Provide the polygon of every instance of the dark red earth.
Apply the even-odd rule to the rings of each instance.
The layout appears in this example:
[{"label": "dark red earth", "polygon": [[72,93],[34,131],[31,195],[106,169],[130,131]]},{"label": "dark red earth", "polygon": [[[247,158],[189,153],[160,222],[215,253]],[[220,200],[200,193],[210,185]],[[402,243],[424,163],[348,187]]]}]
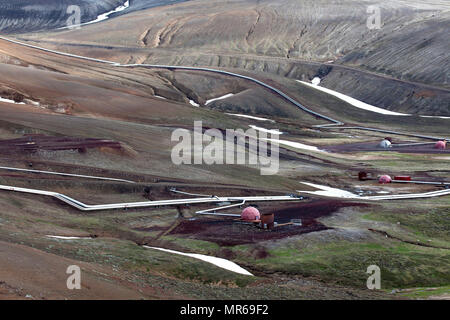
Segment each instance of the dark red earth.
[{"label": "dark red earth", "polygon": [[310,202],[285,205],[281,208],[275,210],[259,209],[263,213],[275,213],[275,221],[279,224],[291,223],[291,219],[302,219],[302,226],[287,225],[283,226],[279,226],[270,230],[263,230],[251,223],[247,223],[231,218],[226,218],[206,217],[193,220],[184,220],[169,234],[180,235],[190,238],[214,242],[222,246],[232,246],[241,244],[254,243],[267,240],[280,239],[296,235],[330,229],[315,219],[330,215],[339,209],[344,207],[355,206],[364,206],[363,204],[348,202],[330,200],[315,200]]},{"label": "dark red earth", "polygon": [[0,140],[0,153],[25,152],[34,153],[38,151],[54,151],[73,150],[77,150],[80,152],[86,152],[87,149],[105,147],[116,149],[121,149],[120,143],[115,141],[90,138],[78,138],[62,136],[64,137],[49,136],[38,134],[31,135],[26,135],[22,138],[6,140]]}]

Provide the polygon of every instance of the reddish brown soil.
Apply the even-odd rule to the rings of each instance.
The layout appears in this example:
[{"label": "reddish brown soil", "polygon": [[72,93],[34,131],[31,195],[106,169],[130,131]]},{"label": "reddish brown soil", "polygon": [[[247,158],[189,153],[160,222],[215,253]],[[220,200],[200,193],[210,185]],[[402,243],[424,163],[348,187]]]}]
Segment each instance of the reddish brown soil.
[{"label": "reddish brown soil", "polygon": [[370,142],[364,142],[344,144],[327,146],[321,148],[327,151],[339,153],[348,152],[373,152],[380,151],[384,152],[389,151],[403,153],[414,153],[437,154],[450,154],[450,149],[448,148],[444,150],[434,149],[434,143],[424,145],[408,146],[395,146],[395,142],[393,148],[386,149],[379,147],[379,141],[372,141]]},{"label": "reddish brown soil", "polygon": [[121,149],[120,143],[115,141],[88,138],[59,137],[42,135],[27,135],[21,138],[6,140],[0,140],[0,153],[25,152],[35,153],[41,150],[50,151],[77,150],[81,152],[85,152],[89,149],[96,148],[106,148]]},{"label": "reddish brown soil", "polygon": [[[109,268],[101,265],[72,260],[25,246],[0,241],[0,251],[2,255],[0,261],[0,299],[31,299],[35,300],[50,299],[109,299],[113,300],[134,299],[162,299],[183,298],[171,292],[142,285],[137,288],[136,284],[127,281],[125,275],[121,275]],[[78,265],[81,269],[81,290],[68,290],[66,284],[68,276],[66,272],[69,265]]]},{"label": "reddish brown soil", "polygon": [[175,234],[197,239],[214,242],[222,246],[231,246],[249,243],[256,243],[261,241],[279,239],[301,234],[330,229],[315,219],[330,215],[334,212],[343,207],[354,206],[361,206],[361,204],[338,201],[330,201],[318,200],[306,203],[298,203],[290,205],[284,205],[282,209],[274,210],[261,209],[262,212],[274,212],[276,221],[280,224],[289,223],[293,219],[302,219],[302,226],[294,226],[292,225],[280,226],[270,230],[263,230],[250,223],[246,223],[230,218],[224,218],[206,217],[193,220],[184,220],[169,234]]}]

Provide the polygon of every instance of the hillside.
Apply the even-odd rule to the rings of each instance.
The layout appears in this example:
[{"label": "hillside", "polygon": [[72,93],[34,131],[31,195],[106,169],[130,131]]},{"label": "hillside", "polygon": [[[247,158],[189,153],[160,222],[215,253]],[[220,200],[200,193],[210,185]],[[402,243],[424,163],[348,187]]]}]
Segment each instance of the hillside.
[{"label": "hillside", "polygon": [[[248,300],[331,299],[448,299],[450,295],[450,87],[448,82],[450,5],[445,0],[326,0],[189,0],[62,0],[19,0],[11,2],[0,0],[0,299],[48,300],[57,299],[171,299]],[[79,5],[84,13],[82,22],[88,22],[127,3],[126,9],[75,30],[59,29],[65,25],[67,5]],[[80,289],[69,291],[67,266],[79,266],[82,273]],[[381,9],[381,29],[369,29],[366,24],[370,4]],[[371,288],[369,272],[380,269],[380,287]],[[157,302],[169,319],[179,318],[178,310]],[[295,301],[296,311],[305,309]]]},{"label": "hillside", "polygon": [[12,1],[4,0],[0,0],[0,32],[4,33],[25,32],[48,30],[55,29],[61,27],[65,27],[68,17],[67,10],[69,6],[76,5],[80,7],[81,11],[81,23],[85,22],[95,20],[99,14],[112,10],[122,4],[122,0],[97,0],[93,1],[85,0],[16,0]]},{"label": "hillside", "polygon": [[[80,30],[38,35],[30,37],[61,48],[70,43],[69,51],[89,52],[85,47],[77,48],[76,44],[107,46],[109,51],[120,53],[121,62],[209,66],[245,69],[251,71],[268,73],[296,79],[308,80],[320,75],[324,86],[385,109],[407,113],[441,116],[450,116],[450,86],[447,72],[441,72],[450,68],[450,61],[447,49],[450,45],[446,30],[450,22],[450,7],[446,1],[363,1],[347,0],[331,4],[327,1],[302,1],[301,6],[294,0],[265,1],[234,0],[229,2],[197,0],[130,13],[104,23],[85,27]],[[370,30],[367,26],[369,4],[380,7],[382,27],[378,30]]]}]

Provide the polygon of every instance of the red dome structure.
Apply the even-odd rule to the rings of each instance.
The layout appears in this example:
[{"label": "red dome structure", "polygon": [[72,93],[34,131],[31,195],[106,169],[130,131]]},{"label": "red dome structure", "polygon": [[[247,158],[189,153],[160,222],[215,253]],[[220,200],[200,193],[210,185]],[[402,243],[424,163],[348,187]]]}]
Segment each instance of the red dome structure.
[{"label": "red dome structure", "polygon": [[381,177],[380,175],[379,182],[381,184],[387,184],[392,182],[392,178],[388,175],[382,175]]},{"label": "red dome structure", "polygon": [[439,141],[435,144],[435,148],[438,149],[442,149],[440,150],[446,149],[446,141]]},{"label": "red dome structure", "polygon": [[259,211],[259,210],[254,207],[247,207],[242,211],[241,218],[246,221],[251,221],[260,220],[261,215]]}]

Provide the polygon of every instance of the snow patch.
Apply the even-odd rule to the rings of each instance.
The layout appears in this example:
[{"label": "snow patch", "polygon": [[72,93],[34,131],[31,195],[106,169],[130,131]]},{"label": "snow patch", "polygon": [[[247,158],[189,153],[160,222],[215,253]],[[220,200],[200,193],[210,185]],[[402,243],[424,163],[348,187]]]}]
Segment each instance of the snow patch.
[{"label": "snow patch", "polygon": [[281,132],[277,129],[267,129],[259,127],[252,125],[250,125],[248,126],[255,130],[264,132],[270,134],[277,135],[281,135],[284,133],[282,132]]},{"label": "snow patch", "polygon": [[321,152],[326,152],[326,151],[318,149],[317,147],[296,142],[286,140],[268,139],[263,139],[265,140],[273,142],[277,142],[281,145],[284,145],[299,149],[312,151]]},{"label": "snow patch", "polygon": [[321,190],[319,191],[298,191],[298,192],[318,195],[330,197],[345,198],[353,199],[355,198],[359,198],[361,197],[357,195],[347,191],[339,189],[321,185],[306,182],[301,182],[301,183]]},{"label": "snow patch", "polygon": [[240,117],[256,120],[261,121],[267,121],[275,123],[275,121],[270,119],[258,117],[252,116],[247,115],[239,114],[226,113],[226,114],[235,116]]},{"label": "snow patch", "polygon": [[317,85],[311,84],[307,82],[296,80],[298,82],[334,96],[346,102],[347,102],[355,107],[369,111],[387,115],[400,116],[411,116],[410,114],[406,114],[402,113],[394,112],[388,110],[373,106],[351,97],[335,91],[327,88],[321,87]]},{"label": "snow patch", "polygon": [[207,105],[215,101],[222,100],[233,96],[235,95],[231,93],[220,97],[212,99],[206,101],[206,105]]},{"label": "snow patch", "polygon": [[312,84],[317,86],[318,85],[320,84],[321,80],[321,78],[317,77],[315,77],[311,82]]},{"label": "snow patch", "polygon": [[191,100],[189,101],[192,106],[198,107],[201,106],[194,101],[194,100]]},{"label": "snow patch", "polygon": [[253,276],[252,274],[235,263],[231,261],[225,259],[208,256],[200,254],[195,254],[185,253],[167,249],[159,248],[155,247],[143,246],[144,248],[157,250],[169,253],[190,257],[207,262],[226,270],[240,274],[246,275]]},{"label": "snow patch", "polygon": [[68,26],[60,28],[57,29],[60,30],[72,28],[96,23],[109,19],[109,16],[115,13],[117,13],[126,10],[130,5],[130,1],[128,0],[122,5],[108,12],[98,15],[96,19],[88,22],[82,23],[80,25],[74,26]]},{"label": "snow patch", "polygon": [[28,99],[23,99],[23,102],[17,102],[13,100],[0,97],[0,102],[11,103],[11,104],[22,105],[29,105],[43,109],[45,109],[45,107],[43,106],[41,106],[40,102],[35,101]]},{"label": "snow patch", "polygon": [[3,102],[22,105],[26,104],[24,102],[20,102],[20,103],[13,100],[8,99],[0,97],[0,102]]},{"label": "snow patch", "polygon": [[60,236],[46,235],[46,237],[53,238],[53,239],[70,240],[87,239],[92,239],[92,237],[74,237],[64,236]]},{"label": "snow patch", "polygon": [[102,14],[98,16],[95,20],[81,24],[82,25],[86,25],[95,23],[103,21],[108,19],[110,15],[114,14],[115,13],[123,11],[128,8],[129,8],[130,4],[129,0],[122,5],[108,12]]}]

